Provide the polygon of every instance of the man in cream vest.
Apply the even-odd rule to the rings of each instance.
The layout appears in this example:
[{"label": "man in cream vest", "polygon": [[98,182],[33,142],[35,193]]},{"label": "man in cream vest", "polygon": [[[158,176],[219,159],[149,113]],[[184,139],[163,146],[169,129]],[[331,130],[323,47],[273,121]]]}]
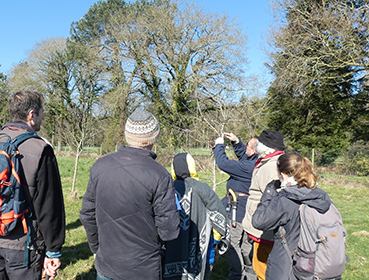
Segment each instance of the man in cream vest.
[{"label": "man in cream vest", "polygon": [[280,132],[271,130],[264,130],[258,138],[257,146],[257,150],[259,157],[254,169],[249,193],[250,195],[246,207],[246,213],[242,223],[244,229],[248,234],[250,238],[254,241],[253,246],[253,266],[254,270],[257,275],[259,280],[265,280],[266,264],[268,256],[273,247],[274,239],[274,233],[271,231],[262,231],[255,229],[252,225],[252,217],[267,185],[271,181],[280,179],[277,170],[277,161],[280,155],[284,153],[285,145],[284,146],[283,136]]}]

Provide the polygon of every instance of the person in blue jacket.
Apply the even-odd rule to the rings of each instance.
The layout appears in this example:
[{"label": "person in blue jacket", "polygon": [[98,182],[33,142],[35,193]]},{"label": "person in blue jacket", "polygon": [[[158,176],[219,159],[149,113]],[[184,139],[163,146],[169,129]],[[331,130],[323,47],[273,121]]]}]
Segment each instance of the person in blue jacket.
[{"label": "person in blue jacket", "polygon": [[[232,189],[236,194],[238,203],[237,207],[235,227],[231,227],[230,247],[226,253],[230,263],[230,267],[229,280],[250,279],[257,279],[253,270],[250,256],[251,254],[252,246],[248,240],[247,234],[243,231],[242,220],[245,214],[247,201],[249,194],[249,188],[251,184],[252,173],[258,157],[256,149],[257,137],[252,138],[246,145],[236,136],[232,133],[224,133],[222,136],[216,139],[213,151],[217,165],[223,171],[230,175],[226,185],[227,190]],[[233,148],[238,160],[232,160],[226,155],[224,141],[224,136],[231,140]],[[226,195],[222,200],[223,204],[227,207],[228,199]]]}]

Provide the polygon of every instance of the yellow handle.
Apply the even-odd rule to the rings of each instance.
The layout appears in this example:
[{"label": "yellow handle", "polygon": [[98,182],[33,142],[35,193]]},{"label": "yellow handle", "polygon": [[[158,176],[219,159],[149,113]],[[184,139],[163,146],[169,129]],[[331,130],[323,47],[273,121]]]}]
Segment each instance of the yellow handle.
[{"label": "yellow handle", "polygon": [[233,199],[233,201],[237,201],[237,196],[233,190],[231,189],[229,189],[228,192],[232,195]]}]

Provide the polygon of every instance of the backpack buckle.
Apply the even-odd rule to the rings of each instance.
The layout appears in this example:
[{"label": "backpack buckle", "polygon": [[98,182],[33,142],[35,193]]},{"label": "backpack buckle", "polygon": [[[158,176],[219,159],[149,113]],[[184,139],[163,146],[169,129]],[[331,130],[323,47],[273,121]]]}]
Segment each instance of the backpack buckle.
[{"label": "backpack buckle", "polygon": [[11,183],[3,180],[1,180],[0,183],[0,185],[9,186],[11,185]]}]

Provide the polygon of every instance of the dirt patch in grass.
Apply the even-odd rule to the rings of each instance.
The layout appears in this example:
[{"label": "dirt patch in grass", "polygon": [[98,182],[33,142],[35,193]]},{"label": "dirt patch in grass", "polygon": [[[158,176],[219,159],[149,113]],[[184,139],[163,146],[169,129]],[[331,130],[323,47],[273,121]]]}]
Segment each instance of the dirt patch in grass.
[{"label": "dirt patch in grass", "polygon": [[358,186],[358,184],[356,183],[351,182],[343,176],[335,176],[334,178],[330,178],[323,175],[320,175],[318,180],[321,184],[328,185],[339,185],[346,186],[350,188],[353,188]]},{"label": "dirt patch in grass", "polygon": [[320,184],[329,185],[338,185],[343,186],[346,188],[354,189],[369,188],[369,182],[365,182],[353,181],[348,179],[344,176],[339,175],[332,177],[328,177],[323,175],[319,175],[318,181]]},{"label": "dirt patch in grass", "polygon": [[352,233],[352,235],[356,236],[360,236],[369,237],[369,232],[368,232],[364,230],[363,231],[355,232]]}]

